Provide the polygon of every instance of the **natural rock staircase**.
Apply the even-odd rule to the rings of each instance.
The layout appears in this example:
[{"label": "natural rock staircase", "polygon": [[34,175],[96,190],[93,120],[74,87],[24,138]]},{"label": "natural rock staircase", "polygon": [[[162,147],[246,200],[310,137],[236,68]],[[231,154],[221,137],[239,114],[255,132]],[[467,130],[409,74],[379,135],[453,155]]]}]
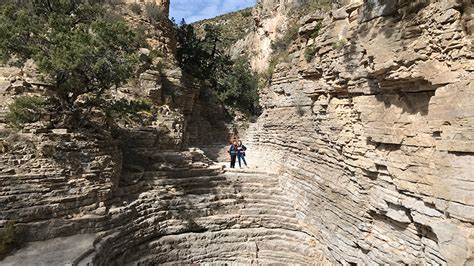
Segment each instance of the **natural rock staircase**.
[{"label": "natural rock staircase", "polygon": [[[47,265],[137,265],[210,263],[215,264],[233,263],[244,264],[313,264],[324,260],[314,238],[303,230],[305,226],[298,221],[298,213],[286,197],[280,185],[278,175],[262,170],[252,156],[248,157],[251,169],[228,169],[221,163],[213,163],[199,151],[191,149],[187,152],[165,151],[160,148],[153,148],[151,142],[152,136],[144,138],[133,137],[122,142],[129,146],[124,149],[122,176],[112,191],[113,196],[100,204],[98,209],[87,215],[77,215],[65,220],[59,217],[50,224],[48,220],[27,224],[43,235],[2,261],[6,265],[31,262]],[[59,257],[57,243],[61,243],[61,249],[75,251],[62,253]],[[70,198],[71,204],[80,206],[81,200]],[[53,180],[60,180],[53,176],[41,176]],[[61,178],[61,185],[68,179]],[[70,228],[76,228],[76,232],[70,232]],[[62,207],[60,201],[56,208]],[[95,184],[99,188],[105,185]],[[68,237],[55,238],[64,235]]]},{"label": "natural rock staircase", "polygon": [[202,175],[192,174],[188,176],[162,176],[150,174],[145,182],[153,185],[153,189],[141,194],[131,205],[136,211],[136,218],[112,236],[95,244],[95,251],[78,264],[83,265],[92,262],[96,264],[125,264],[154,265],[158,264],[225,263],[259,264],[282,263],[311,264],[315,261],[320,261],[319,254],[312,242],[312,237],[304,233],[296,218],[296,211],[286,200],[278,184],[278,179],[273,175],[248,169],[209,173]]}]

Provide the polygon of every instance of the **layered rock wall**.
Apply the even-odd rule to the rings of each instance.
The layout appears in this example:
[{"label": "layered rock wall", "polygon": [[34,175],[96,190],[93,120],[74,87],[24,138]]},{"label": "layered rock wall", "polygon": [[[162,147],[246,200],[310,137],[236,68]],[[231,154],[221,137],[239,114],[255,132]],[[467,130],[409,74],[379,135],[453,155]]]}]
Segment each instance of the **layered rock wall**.
[{"label": "layered rock wall", "polygon": [[253,9],[254,23],[253,28],[255,29],[244,38],[236,42],[230,49],[230,54],[235,57],[245,54],[249,56],[251,65],[254,70],[258,72],[263,72],[268,68],[272,53],[272,41],[280,38],[287,29],[292,26],[288,13],[294,5],[299,5],[301,1],[288,1],[262,0],[257,2],[256,6]]},{"label": "layered rock wall", "polygon": [[[391,264],[470,265],[474,259],[474,158],[473,129],[474,99],[472,38],[473,26],[472,6],[467,2],[449,1],[353,1],[353,3],[324,16],[316,14],[303,18],[300,23],[299,37],[290,48],[289,60],[276,68],[271,85],[261,91],[264,113],[247,133],[248,158],[253,170],[224,171],[196,149],[176,151],[203,137],[212,138],[225,133],[208,132],[215,126],[201,115],[208,112],[198,101],[198,88],[186,81],[168,49],[161,62],[168,64],[159,71],[150,68],[142,73],[139,86],[119,89],[117,97],[148,97],[163,105],[154,125],[144,128],[121,128],[114,135],[75,133],[57,129],[41,129],[18,134],[2,131],[0,150],[0,227],[4,233],[7,223],[14,221],[15,238],[19,243],[82,234],[61,242],[66,250],[74,249],[77,239],[81,239],[81,251],[72,252],[66,260],[79,265],[193,263],[292,264]],[[29,81],[25,71],[12,68],[3,68],[2,97],[43,86]],[[286,21],[280,1],[264,1],[277,15],[268,22],[279,27],[278,19]],[[57,247],[46,249],[32,260],[40,262],[57,253]],[[25,263],[21,250],[4,261],[15,264]],[[160,47],[172,47],[171,36],[166,36]],[[265,36],[265,24],[257,25],[256,31]],[[139,18],[129,18],[132,23],[144,22]],[[263,37],[268,45],[273,37]],[[189,127],[189,119],[196,121]]]},{"label": "layered rock wall", "polygon": [[[472,6],[469,2],[438,1],[369,1],[364,4],[353,3],[325,17],[309,16],[301,20],[300,37],[291,49],[290,62],[279,65],[270,86],[261,93],[265,109],[248,141],[257,152],[256,158],[265,158],[260,164],[281,170],[280,183],[300,215],[300,221],[307,225],[306,232],[314,236],[324,248],[324,253],[336,263],[422,264],[445,264],[460,265],[472,263],[474,258],[474,196],[473,103],[474,84],[472,42]],[[320,22],[324,26],[317,37],[313,34]]]},{"label": "layered rock wall", "polygon": [[284,38],[288,38],[287,33],[295,30],[298,26],[296,23],[302,14],[306,14],[309,10],[314,9],[318,6],[329,8],[329,6],[339,6],[351,1],[347,0],[333,0],[327,1],[305,0],[258,0],[252,10],[253,16],[253,25],[246,26],[252,29],[245,37],[231,45],[229,48],[230,55],[234,57],[245,56],[249,58],[252,68],[259,73],[263,73],[267,71],[270,65],[275,52],[272,45],[275,41]]},{"label": "layered rock wall", "polygon": [[113,227],[106,218],[107,206],[119,181],[122,164],[121,153],[115,141],[106,136],[62,133],[34,134],[8,133],[3,132],[0,141],[1,152],[0,159],[0,181],[2,185],[0,190],[1,214],[0,222],[2,227],[9,222],[15,222],[15,239],[16,243],[42,240],[81,233],[88,233],[102,230]]}]

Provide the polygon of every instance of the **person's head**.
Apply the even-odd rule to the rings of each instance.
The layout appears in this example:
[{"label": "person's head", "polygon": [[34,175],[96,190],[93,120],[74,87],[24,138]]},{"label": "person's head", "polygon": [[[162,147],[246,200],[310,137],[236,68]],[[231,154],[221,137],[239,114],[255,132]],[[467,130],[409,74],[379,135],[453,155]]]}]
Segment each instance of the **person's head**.
[{"label": "person's head", "polygon": [[242,141],[240,139],[238,142],[238,145],[242,145]]},{"label": "person's head", "polygon": [[233,145],[237,145],[237,141],[235,139],[233,142]]}]

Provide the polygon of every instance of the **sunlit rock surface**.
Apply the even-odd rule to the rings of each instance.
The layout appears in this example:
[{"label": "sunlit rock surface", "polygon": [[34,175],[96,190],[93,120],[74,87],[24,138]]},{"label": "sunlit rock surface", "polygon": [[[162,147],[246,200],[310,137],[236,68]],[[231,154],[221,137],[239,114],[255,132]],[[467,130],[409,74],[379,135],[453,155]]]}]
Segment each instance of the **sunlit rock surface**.
[{"label": "sunlit rock surface", "polygon": [[[337,263],[378,264],[443,264],[460,265],[472,263],[474,248],[474,173],[473,125],[474,121],[474,55],[472,51],[472,5],[453,1],[438,3],[419,2],[371,1],[371,5],[351,4],[321,19],[323,27],[318,36],[311,37],[313,21],[321,18],[302,18],[300,31],[301,37],[294,46],[288,63],[279,65],[270,86],[261,93],[265,110],[248,139],[259,152],[258,158],[266,158],[267,168],[281,169],[280,183],[288,198],[299,212],[301,221],[308,225],[306,231],[315,237],[327,256]],[[312,48],[315,56],[305,57],[305,52]]]}]

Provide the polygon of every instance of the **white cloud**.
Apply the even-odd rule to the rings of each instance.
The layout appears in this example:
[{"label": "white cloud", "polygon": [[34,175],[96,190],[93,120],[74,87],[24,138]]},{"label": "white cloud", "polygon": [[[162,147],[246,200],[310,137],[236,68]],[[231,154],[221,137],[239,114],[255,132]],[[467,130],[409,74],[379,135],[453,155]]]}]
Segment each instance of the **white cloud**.
[{"label": "white cloud", "polygon": [[189,23],[204,19],[213,17],[249,7],[255,5],[256,0],[200,0],[202,1],[194,0],[171,0],[171,12],[170,16],[175,18],[178,23],[183,18]]}]

